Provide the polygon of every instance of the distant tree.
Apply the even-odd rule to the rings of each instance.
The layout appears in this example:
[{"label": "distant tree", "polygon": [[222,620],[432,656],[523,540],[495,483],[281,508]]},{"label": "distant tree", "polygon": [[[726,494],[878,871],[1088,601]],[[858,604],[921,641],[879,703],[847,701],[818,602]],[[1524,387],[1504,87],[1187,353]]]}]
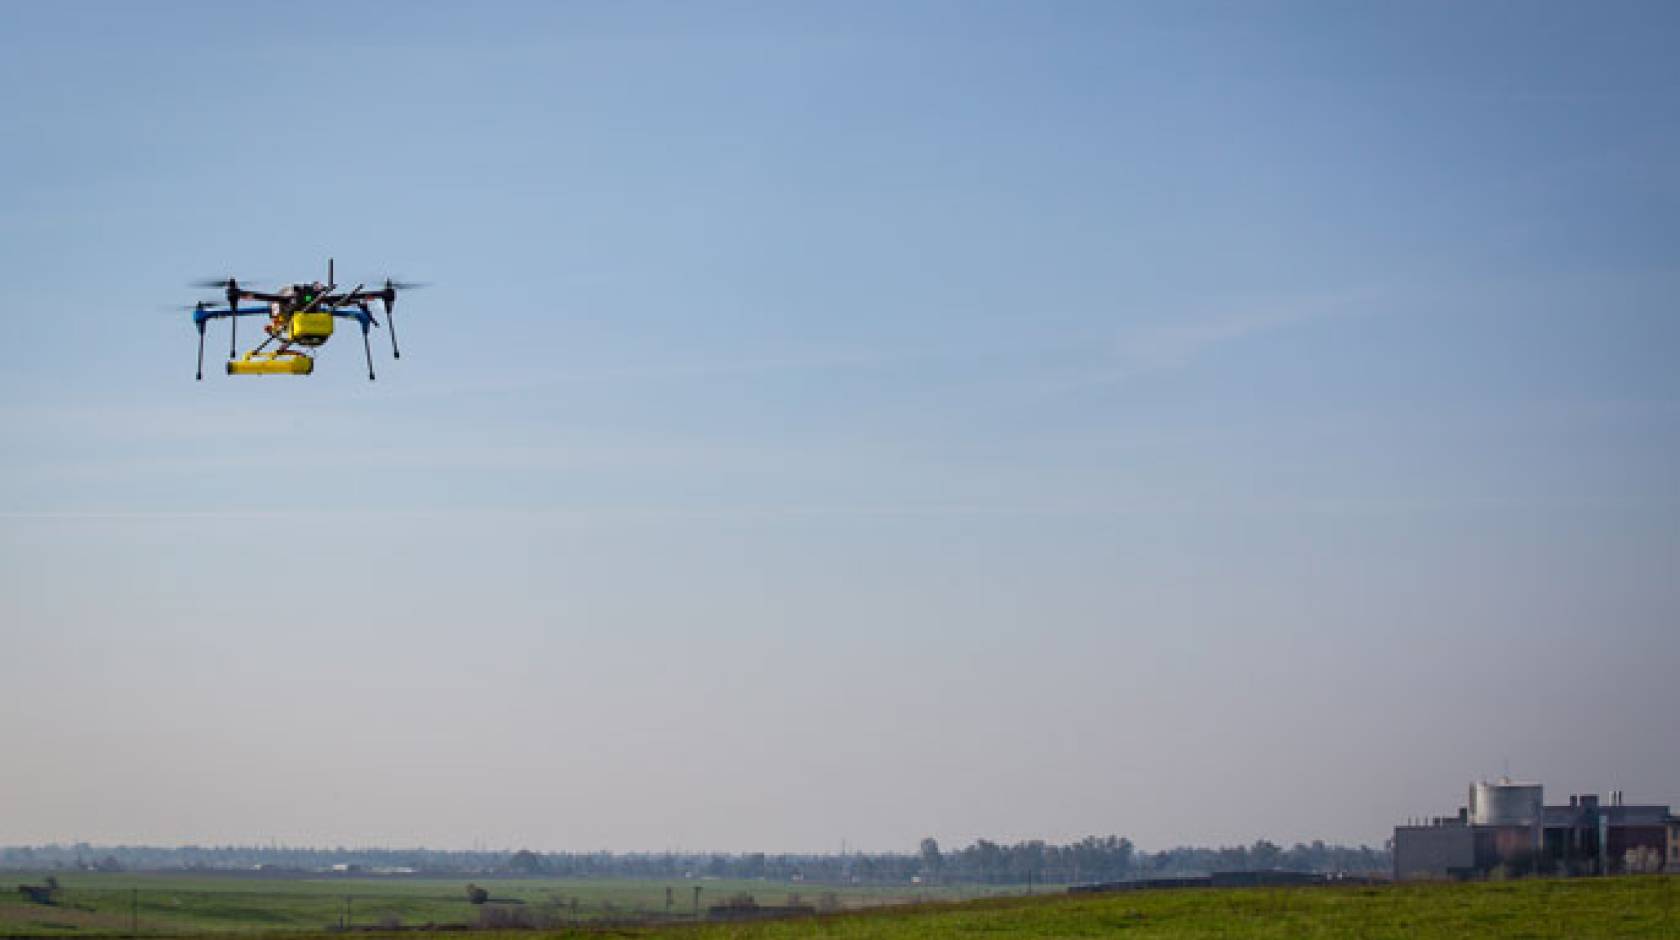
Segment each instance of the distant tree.
[{"label": "distant tree", "polygon": [[919,850],[923,870],[929,874],[939,872],[943,865],[944,860],[938,843],[933,837],[928,837],[921,840]]},{"label": "distant tree", "polygon": [[509,858],[507,865],[509,870],[524,874],[542,874],[546,869],[546,865],[542,857],[531,851],[522,849]]},{"label": "distant tree", "polygon": [[987,882],[1001,881],[1004,870],[1005,853],[1000,846],[982,838],[974,844],[975,865],[979,880]]},{"label": "distant tree", "polygon": [[490,898],[490,892],[486,889],[475,884],[468,884],[466,887],[466,894],[470,904],[477,905],[484,905]]},{"label": "distant tree", "polygon": [[1279,867],[1283,857],[1282,851],[1277,845],[1266,840],[1259,840],[1248,850],[1249,863],[1254,869],[1271,870]]},{"label": "distant tree", "polygon": [[[675,879],[762,877],[774,881],[804,881],[813,885],[855,882],[898,885],[916,876],[930,877],[931,854],[914,841],[900,852],[823,855],[690,854],[536,853],[526,856],[511,851],[397,850],[252,846],[96,847],[83,844],[0,847],[0,870],[47,872],[73,870],[77,861],[96,867],[113,859],[127,871],[224,871],[262,868],[299,873],[345,865],[403,868],[434,877],[480,877],[481,872],[537,869],[550,876],[578,879],[617,877]],[[981,840],[960,848],[941,844],[937,880],[943,884],[1016,883],[1029,874],[1043,882],[1114,881],[1131,878],[1202,874],[1263,864],[1271,853],[1265,844],[1229,848],[1182,846],[1145,853],[1119,836],[1101,836],[1060,845],[1037,842],[1002,844]],[[1357,874],[1388,872],[1392,858],[1389,846],[1344,846],[1319,842],[1292,846],[1282,852],[1277,868]],[[1608,862],[1619,870],[1624,862],[1620,850]],[[16,878],[5,889],[15,899]]]},{"label": "distant tree", "polygon": [[1079,842],[1057,849],[1053,847],[1046,852],[1053,863],[1058,877],[1071,881],[1115,881],[1124,879],[1133,872],[1135,848],[1129,839],[1114,836],[1100,837],[1088,836]]}]

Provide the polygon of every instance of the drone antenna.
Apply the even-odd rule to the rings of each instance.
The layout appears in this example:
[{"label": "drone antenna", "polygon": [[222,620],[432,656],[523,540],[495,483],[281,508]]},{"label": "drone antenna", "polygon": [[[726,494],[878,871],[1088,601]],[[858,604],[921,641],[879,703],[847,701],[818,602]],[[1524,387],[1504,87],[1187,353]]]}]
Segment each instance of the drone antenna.
[{"label": "drone antenna", "polygon": [[329,292],[336,283],[334,276],[334,259],[329,256],[328,267],[328,279],[327,283]]}]

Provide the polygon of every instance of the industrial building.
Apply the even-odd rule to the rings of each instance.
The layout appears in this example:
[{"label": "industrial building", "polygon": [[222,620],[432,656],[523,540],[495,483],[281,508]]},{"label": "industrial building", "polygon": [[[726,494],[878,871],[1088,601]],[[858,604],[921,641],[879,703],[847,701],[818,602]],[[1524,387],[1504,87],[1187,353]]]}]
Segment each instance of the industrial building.
[{"label": "industrial building", "polygon": [[1455,816],[1435,818],[1395,827],[1393,849],[1395,879],[1484,877],[1492,873],[1576,875],[1663,871],[1680,874],[1680,820],[1667,805],[1626,803],[1621,791],[1612,791],[1606,803],[1594,795],[1572,795],[1566,805],[1546,806],[1541,784],[1502,780],[1474,783],[1469,788],[1467,804]]}]

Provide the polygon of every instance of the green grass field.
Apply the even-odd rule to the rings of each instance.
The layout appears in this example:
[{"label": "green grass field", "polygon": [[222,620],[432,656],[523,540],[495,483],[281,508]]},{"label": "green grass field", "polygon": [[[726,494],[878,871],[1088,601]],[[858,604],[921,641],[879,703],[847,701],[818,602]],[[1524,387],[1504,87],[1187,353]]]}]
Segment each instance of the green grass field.
[{"label": "green grass field", "polygon": [[[804,904],[850,910],[874,906],[983,897],[1023,890],[974,887],[890,887],[798,885],[781,882],[713,880],[581,880],[477,878],[261,877],[230,875],[55,873],[62,888],[50,906],[32,902],[17,891],[16,884],[41,884],[46,875],[10,874],[0,880],[0,936],[127,936],[136,922],[139,934],[157,936],[205,933],[300,931],[319,932],[347,921],[353,927],[480,924],[483,911],[468,902],[464,887],[471,881],[490,890],[494,907],[539,926],[667,916],[692,922],[697,885],[701,910],[739,894],[751,894],[760,905]],[[667,887],[673,903],[666,908]]]},{"label": "green grass field", "polygon": [[[1640,877],[1361,887],[1148,891],[1076,896],[1001,897],[964,901],[951,899],[958,891],[933,889],[919,899],[901,891],[853,889],[843,896],[853,908],[896,901],[915,903],[773,922],[666,926],[612,926],[614,936],[676,937],[691,940],[811,937],[846,938],[974,937],[992,938],[1123,936],[1129,938],[1529,938],[1680,937],[1680,877]],[[67,896],[140,889],[142,935],[283,932],[287,940],[327,936],[349,886],[362,889],[369,917],[355,916],[357,925],[375,925],[378,911],[399,912],[406,924],[462,922],[465,905],[444,892],[455,882],[347,880],[287,881],[159,876],[66,877]],[[486,881],[497,897],[520,897],[535,905],[552,892],[608,903],[619,915],[664,910],[664,885],[656,882]],[[119,934],[128,930],[126,903],[109,908],[101,903],[61,921],[7,899],[0,905],[0,935]],[[703,904],[745,890],[767,905],[783,903],[789,886],[755,882],[704,881]],[[603,927],[581,926],[541,932],[544,936],[602,935]],[[483,938],[531,938],[531,930],[476,933]],[[824,889],[799,885],[799,893],[809,901]]]},{"label": "green grass field", "polygon": [[989,900],[916,910],[879,910],[809,922],[704,927],[695,932],[702,937],[775,938],[818,936],[836,938],[984,937],[989,939],[1118,936],[1129,938],[1408,938],[1537,938],[1680,937],[1680,878],[1650,876],[1638,878],[1364,887],[1145,891],[1113,894]]}]

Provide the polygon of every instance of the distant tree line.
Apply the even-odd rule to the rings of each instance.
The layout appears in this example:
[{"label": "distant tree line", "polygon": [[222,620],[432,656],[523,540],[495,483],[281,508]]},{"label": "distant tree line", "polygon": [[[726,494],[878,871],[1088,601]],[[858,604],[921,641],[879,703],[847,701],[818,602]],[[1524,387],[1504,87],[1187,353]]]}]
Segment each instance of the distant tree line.
[{"label": "distant tree line", "polygon": [[1074,883],[1268,869],[1355,874],[1388,872],[1391,860],[1386,848],[1352,847],[1315,842],[1284,847],[1262,840],[1248,846],[1173,848],[1157,852],[1140,851],[1124,836],[1094,836],[1060,846],[1036,840],[1005,844],[982,839],[960,849],[944,851],[933,838],[923,839],[917,852],[824,854],[706,853],[556,853],[412,849],[294,848],[253,846],[181,847],[54,845],[0,847],[0,868],[24,871],[93,870],[319,872],[346,865],[354,871],[443,875],[506,875],[577,878],[718,878],[877,884],[933,883],[968,884]]},{"label": "distant tree line", "polygon": [[1005,846],[984,839],[952,853],[942,853],[934,839],[924,839],[918,857],[920,874],[951,883],[1019,883],[1027,881],[1070,883],[1208,874],[1216,872],[1263,870],[1355,874],[1386,873],[1391,869],[1388,850],[1330,845],[1321,841],[1284,848],[1263,839],[1250,846],[1218,847],[1179,847],[1152,853],[1138,850],[1127,837],[1093,837],[1060,846],[1035,840]]}]

